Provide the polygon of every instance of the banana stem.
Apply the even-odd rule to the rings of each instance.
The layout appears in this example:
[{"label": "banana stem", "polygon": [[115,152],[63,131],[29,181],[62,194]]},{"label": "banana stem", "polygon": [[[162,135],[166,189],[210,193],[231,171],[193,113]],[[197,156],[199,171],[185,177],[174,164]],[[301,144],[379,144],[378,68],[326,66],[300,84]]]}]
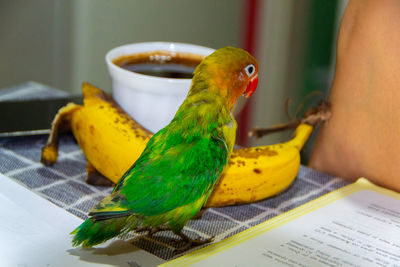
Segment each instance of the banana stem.
[{"label": "banana stem", "polygon": [[302,122],[299,120],[292,120],[292,121],[288,123],[284,123],[272,126],[268,128],[262,128],[254,127],[254,128],[250,133],[249,131],[249,136],[251,137],[255,136],[256,138],[260,138],[265,135],[271,134],[271,133],[283,131],[293,129],[294,129]]},{"label": "banana stem", "polygon": [[330,103],[325,101],[321,101],[317,106],[310,108],[305,112],[303,117],[301,120],[295,119],[287,123],[279,124],[271,127],[265,128],[259,128],[255,127],[250,133],[249,131],[249,136],[252,137],[260,138],[265,135],[272,133],[277,132],[288,130],[295,129],[301,124],[307,124],[311,126],[315,126],[319,124],[324,123],[328,121],[331,115],[330,107]]},{"label": "banana stem", "polygon": [[290,140],[287,143],[298,149],[299,152],[301,150],[311,134],[314,128],[314,126],[305,123],[301,123],[296,129],[294,133],[294,137]]}]

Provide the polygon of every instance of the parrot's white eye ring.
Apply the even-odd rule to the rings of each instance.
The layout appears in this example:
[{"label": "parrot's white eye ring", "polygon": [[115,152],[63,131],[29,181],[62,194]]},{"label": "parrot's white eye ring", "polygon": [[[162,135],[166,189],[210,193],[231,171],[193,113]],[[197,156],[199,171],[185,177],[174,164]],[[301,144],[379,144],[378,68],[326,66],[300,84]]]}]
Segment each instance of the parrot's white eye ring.
[{"label": "parrot's white eye ring", "polygon": [[255,70],[255,66],[253,64],[249,64],[249,65],[245,67],[246,75],[247,73],[248,77],[250,77],[254,74]]}]

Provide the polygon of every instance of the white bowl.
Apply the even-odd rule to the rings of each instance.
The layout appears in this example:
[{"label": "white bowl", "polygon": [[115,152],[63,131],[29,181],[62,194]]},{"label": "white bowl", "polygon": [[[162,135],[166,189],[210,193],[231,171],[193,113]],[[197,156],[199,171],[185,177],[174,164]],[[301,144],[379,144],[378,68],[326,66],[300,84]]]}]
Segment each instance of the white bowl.
[{"label": "white bowl", "polygon": [[165,126],[170,122],[186,96],[191,84],[191,79],[181,79],[156,77],[141,74],[126,70],[113,63],[113,60],[124,55],[162,50],[174,52],[185,52],[205,56],[210,54],[216,50],[201,46],[181,43],[167,42],[145,42],[143,43],[137,43],[121,46],[113,49],[107,53],[105,58],[112,81],[112,93],[115,100],[127,113],[142,125],[152,132],[156,132]]}]

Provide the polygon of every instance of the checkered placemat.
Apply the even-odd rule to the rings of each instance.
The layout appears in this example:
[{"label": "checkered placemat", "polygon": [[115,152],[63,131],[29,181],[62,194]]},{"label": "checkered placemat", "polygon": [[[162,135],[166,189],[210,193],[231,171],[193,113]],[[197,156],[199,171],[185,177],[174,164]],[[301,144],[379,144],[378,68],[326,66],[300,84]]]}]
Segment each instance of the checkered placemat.
[{"label": "checkered placemat", "polygon": [[[46,142],[47,136],[16,137],[0,139],[0,172],[59,206],[81,218],[86,219],[88,210],[104,197],[111,193],[112,189],[108,187],[92,186],[85,183],[86,173],[86,161],[82,152],[71,134],[61,135],[60,142],[59,159],[53,167],[45,167],[40,163],[41,149]],[[213,208],[206,209],[200,218],[189,221],[183,231],[192,238],[202,238],[215,237],[215,243],[251,227],[336,189],[348,184],[343,179],[330,176],[305,167],[301,166],[297,179],[287,190],[270,199],[247,205]],[[175,257],[173,241],[180,239],[169,232],[159,232],[153,238],[129,236],[131,243],[163,259],[168,260]]]},{"label": "checkered placemat", "polygon": [[[110,187],[93,186],[86,184],[86,162],[85,157],[71,134],[60,135],[59,159],[53,167],[45,167],[40,163],[41,149],[47,140],[47,136],[33,136],[0,138],[0,172],[71,213],[83,219],[87,219],[87,212],[99,201],[113,191]],[[203,239],[211,237],[217,242],[267,220],[327,193],[348,184],[344,179],[335,177],[301,166],[296,180],[288,189],[272,198],[252,204],[246,205],[206,209],[200,218],[189,221],[184,229],[185,234],[193,238],[199,237]],[[152,238],[130,235],[125,238],[135,245],[163,259],[168,260],[178,256],[174,253],[175,246],[173,242],[180,239],[170,232],[162,232],[157,234]],[[27,82],[22,84],[0,90],[0,101],[20,99],[34,99],[60,97],[68,94],[64,92],[35,82]]]}]

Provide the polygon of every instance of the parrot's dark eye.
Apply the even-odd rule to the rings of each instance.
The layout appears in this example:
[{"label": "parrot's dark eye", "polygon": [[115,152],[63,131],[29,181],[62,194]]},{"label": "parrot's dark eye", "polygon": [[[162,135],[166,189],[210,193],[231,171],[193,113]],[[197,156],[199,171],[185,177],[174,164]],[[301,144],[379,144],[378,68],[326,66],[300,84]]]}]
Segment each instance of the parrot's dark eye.
[{"label": "parrot's dark eye", "polygon": [[255,70],[255,66],[252,64],[249,65],[245,67],[246,74],[250,77],[254,74]]}]

